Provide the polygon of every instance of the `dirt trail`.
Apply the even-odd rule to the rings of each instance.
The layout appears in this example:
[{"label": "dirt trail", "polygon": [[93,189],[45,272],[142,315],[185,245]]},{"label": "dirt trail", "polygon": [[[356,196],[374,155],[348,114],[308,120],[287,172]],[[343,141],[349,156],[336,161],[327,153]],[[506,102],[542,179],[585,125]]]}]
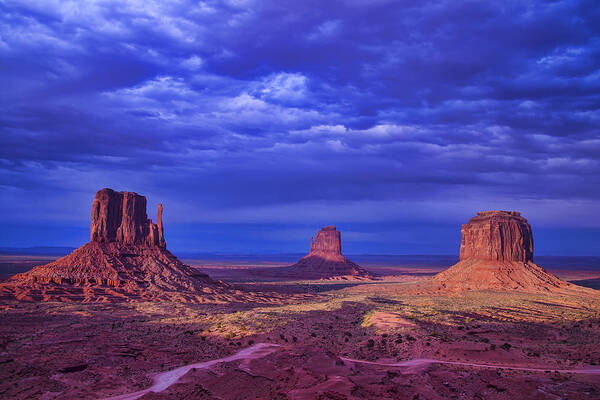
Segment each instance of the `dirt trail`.
[{"label": "dirt trail", "polygon": [[199,369],[206,369],[221,362],[229,362],[237,360],[248,360],[263,357],[271,353],[277,349],[280,345],[265,343],[259,343],[242,350],[230,356],[218,359],[186,365],[172,370],[159,373],[155,375],[153,385],[147,389],[131,393],[108,398],[105,400],[134,400],[149,392],[159,392],[163,391],[174,384],[192,368]]},{"label": "dirt trail", "polygon": [[347,362],[367,364],[380,366],[395,367],[413,367],[426,366],[432,363],[474,367],[479,368],[506,369],[537,372],[542,372],[549,371],[563,373],[588,374],[600,374],[600,368],[578,369],[558,370],[552,367],[546,368],[547,369],[539,368],[521,367],[505,365],[497,365],[462,362],[449,361],[429,359],[416,359],[408,360],[396,363],[387,363],[372,361],[366,361],[353,359],[344,357],[340,357],[343,361]]},{"label": "dirt trail", "polygon": [[[108,398],[104,400],[134,400],[149,392],[160,392],[165,390],[172,385],[178,382],[180,378],[193,368],[200,369],[207,369],[219,363],[260,358],[268,355],[275,351],[281,345],[268,343],[259,343],[242,350],[230,356],[218,359],[186,365],[172,370],[156,374],[152,386],[144,390]],[[586,369],[580,369],[558,370],[552,367],[544,369],[542,368],[534,368],[505,365],[496,365],[429,359],[421,358],[392,363],[358,360],[345,357],[339,357],[345,362],[365,364],[388,367],[421,367],[436,363],[441,364],[464,366],[479,368],[508,369],[535,372],[544,372],[549,371],[562,373],[583,374],[600,374],[600,368]]]}]

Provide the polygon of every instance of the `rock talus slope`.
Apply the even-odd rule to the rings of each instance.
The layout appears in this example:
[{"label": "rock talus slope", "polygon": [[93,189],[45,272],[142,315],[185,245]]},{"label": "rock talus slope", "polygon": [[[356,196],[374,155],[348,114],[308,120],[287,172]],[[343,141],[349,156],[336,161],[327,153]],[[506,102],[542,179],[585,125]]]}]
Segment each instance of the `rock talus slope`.
[{"label": "rock talus slope", "polygon": [[0,286],[0,297],[30,300],[76,300],[89,301],[145,299],[173,299],[198,302],[213,301],[226,289],[226,285],[212,281],[208,276],[183,263],[166,249],[162,219],[162,205],[158,205],[157,224],[148,218],[146,212],[146,197],[132,192],[117,192],[110,189],[98,190],[93,202],[91,217],[90,242],[77,249],[70,254],[46,265],[37,266],[28,272],[16,275]]},{"label": "rock talus slope", "polygon": [[372,278],[371,274],[342,255],[341,248],[341,235],[335,226],[328,226],[321,229],[311,241],[310,253],[288,268],[291,271],[295,271],[299,275],[311,279],[316,277],[321,278],[329,278],[337,276],[351,276],[359,278]]},{"label": "rock talus slope", "polygon": [[479,213],[466,224],[462,225],[461,234],[460,261],[455,265],[433,277],[433,282],[439,290],[457,291],[472,290],[511,290],[533,292],[541,292],[557,290],[570,285],[544,270],[533,262],[533,237],[531,228],[527,221],[519,212],[511,211],[486,211]]}]

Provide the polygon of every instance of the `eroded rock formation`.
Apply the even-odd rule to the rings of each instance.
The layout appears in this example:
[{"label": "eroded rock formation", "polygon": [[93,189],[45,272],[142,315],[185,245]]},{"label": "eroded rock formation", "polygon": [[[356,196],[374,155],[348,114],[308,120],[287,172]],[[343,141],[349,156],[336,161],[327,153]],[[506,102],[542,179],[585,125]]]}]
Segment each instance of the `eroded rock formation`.
[{"label": "eroded rock formation", "polygon": [[517,261],[524,262],[533,261],[533,238],[531,228],[526,219],[521,216],[519,212],[511,211],[481,211],[466,224],[462,225],[461,234],[460,260],[474,259],[494,261]]},{"label": "eroded rock formation", "polygon": [[72,299],[88,301],[146,299],[176,299],[180,301],[205,301],[206,297],[216,298],[218,293],[223,293],[224,285],[210,280],[208,276],[181,262],[166,249],[162,219],[163,207],[159,204],[156,224],[146,216],[146,197],[132,192],[117,192],[110,189],[98,190],[93,202],[91,217],[90,242],[77,249],[72,253],[49,264],[38,266],[25,273],[16,275],[0,286],[0,297],[12,297],[31,300],[61,300]]},{"label": "eroded rock formation", "polygon": [[533,262],[533,237],[531,228],[526,219],[521,216],[519,212],[511,211],[487,211],[479,213],[466,224],[462,225],[461,234],[460,261],[449,269],[436,275],[433,280],[440,290],[460,291],[465,290],[483,290],[488,289],[499,290],[544,291],[557,289],[568,285]]},{"label": "eroded rock formation", "polygon": [[310,254],[318,255],[324,258],[331,258],[333,259],[342,257],[341,248],[341,235],[339,231],[337,231],[335,226],[327,226],[318,231],[315,238],[311,238]]},{"label": "eroded rock formation", "polygon": [[300,275],[308,279],[315,278],[329,278],[337,276],[350,276],[366,278],[372,278],[371,274],[356,264],[344,257],[341,250],[341,233],[337,230],[335,226],[326,226],[319,231],[314,238],[311,238],[310,253],[301,259],[295,264],[289,267],[287,271],[296,272]]},{"label": "eroded rock formation", "polygon": [[90,241],[102,243],[117,242],[135,245],[151,245],[166,248],[162,223],[162,204],[158,205],[157,225],[147,218],[146,209],[146,198],[136,193],[130,192],[117,192],[106,188],[97,192],[92,207]]}]

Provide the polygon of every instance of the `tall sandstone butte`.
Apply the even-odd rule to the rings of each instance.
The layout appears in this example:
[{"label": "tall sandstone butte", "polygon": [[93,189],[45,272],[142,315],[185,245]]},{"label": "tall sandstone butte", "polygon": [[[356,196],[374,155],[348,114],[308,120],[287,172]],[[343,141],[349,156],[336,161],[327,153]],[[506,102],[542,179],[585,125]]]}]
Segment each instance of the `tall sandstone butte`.
[{"label": "tall sandstone butte", "polygon": [[146,212],[146,198],[136,193],[130,192],[115,192],[107,187],[97,192],[93,202],[91,216],[90,241],[103,243],[118,242],[136,245],[148,245],[166,248],[162,219],[162,204],[158,204],[157,225],[148,218]]},{"label": "tall sandstone butte", "polygon": [[570,285],[547,272],[533,262],[533,237],[531,228],[527,221],[519,212],[511,211],[481,211],[466,224],[462,225],[461,234],[460,262],[433,277],[433,281],[439,290],[461,291],[466,290],[486,290],[548,291],[554,290]]},{"label": "tall sandstone butte", "polygon": [[356,264],[344,257],[341,250],[341,233],[337,230],[335,226],[327,226],[318,231],[315,238],[311,238],[311,244],[309,254],[301,259],[295,264],[290,266],[288,270],[306,278],[329,278],[337,276],[351,276],[363,278],[372,278],[371,274]]},{"label": "tall sandstone butte", "polygon": [[163,206],[159,204],[156,224],[146,216],[146,197],[132,192],[117,192],[107,188],[97,192],[92,205],[90,236],[90,241],[70,254],[46,265],[38,266],[25,273],[16,275],[0,286],[0,297],[9,297],[28,300],[80,300],[87,301],[157,299],[203,302],[208,298],[215,300],[222,294],[227,297],[223,285],[210,280],[208,276],[181,262],[166,249],[162,219]]},{"label": "tall sandstone butte", "polygon": [[494,261],[517,261],[526,263],[533,260],[533,238],[531,228],[526,219],[521,216],[519,212],[511,211],[481,211],[466,224],[462,225],[461,234],[460,260],[475,259]]}]

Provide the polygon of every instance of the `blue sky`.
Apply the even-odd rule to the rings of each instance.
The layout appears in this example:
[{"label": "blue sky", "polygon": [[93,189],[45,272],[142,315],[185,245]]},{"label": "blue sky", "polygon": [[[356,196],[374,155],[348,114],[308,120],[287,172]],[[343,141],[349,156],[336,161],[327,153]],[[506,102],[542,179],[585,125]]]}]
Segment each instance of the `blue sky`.
[{"label": "blue sky", "polygon": [[91,200],[100,187],[134,191],[147,196],[151,206],[164,202],[167,244],[174,250],[237,252],[305,252],[310,237],[320,226],[336,224],[343,233],[346,253],[449,254],[458,252],[460,225],[481,209],[520,210],[533,226],[537,254],[600,254],[600,8],[595,1],[276,1],[4,1],[0,5],[0,246],[79,245],[87,241]]}]

